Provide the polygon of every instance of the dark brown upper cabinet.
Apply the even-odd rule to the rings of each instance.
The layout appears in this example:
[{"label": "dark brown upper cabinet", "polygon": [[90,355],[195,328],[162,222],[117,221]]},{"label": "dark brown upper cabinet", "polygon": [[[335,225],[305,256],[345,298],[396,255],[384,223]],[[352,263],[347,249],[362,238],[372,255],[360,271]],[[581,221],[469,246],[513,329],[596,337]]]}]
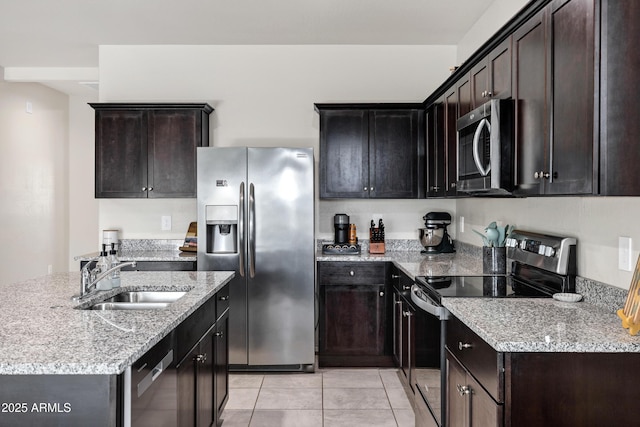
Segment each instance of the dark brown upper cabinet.
[{"label": "dark brown upper cabinet", "polygon": [[416,198],[424,196],[424,133],[423,129],[424,111],[421,104],[316,104],[315,106],[320,115],[320,198]]},{"label": "dark brown upper cabinet", "polygon": [[594,134],[594,71],[596,67],[594,44],[594,19],[595,7],[594,0],[554,0],[515,32],[513,36],[513,88],[516,112],[516,195],[590,195],[597,191],[594,181],[594,147],[598,146]]},{"label": "dark brown upper cabinet", "polygon": [[95,110],[95,198],[196,198],[196,147],[209,146],[209,115],[214,109],[207,104],[141,104],[119,103],[94,103],[90,104]]},{"label": "dark brown upper cabinet", "polygon": [[601,51],[600,100],[599,105],[601,113],[600,124],[601,137],[599,150],[600,162],[600,194],[610,196],[640,196],[640,119],[640,104],[637,97],[640,92],[640,78],[638,74],[640,67],[640,18],[640,1],[611,1],[602,2],[601,11]]},{"label": "dark brown upper cabinet", "polygon": [[471,102],[471,109],[477,108],[491,99],[505,99],[510,98],[512,93],[511,52],[511,38],[509,37],[495,48],[482,60],[472,68],[470,72],[471,92],[472,97]]}]

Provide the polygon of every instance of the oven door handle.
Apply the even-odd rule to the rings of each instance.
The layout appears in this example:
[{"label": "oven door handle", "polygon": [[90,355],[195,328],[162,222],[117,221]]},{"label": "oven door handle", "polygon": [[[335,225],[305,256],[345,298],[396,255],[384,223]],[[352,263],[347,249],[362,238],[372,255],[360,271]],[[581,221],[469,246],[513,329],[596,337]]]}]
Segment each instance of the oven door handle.
[{"label": "oven door handle", "polygon": [[473,156],[475,164],[478,170],[482,176],[487,176],[491,169],[490,163],[486,169],[485,169],[480,158],[479,149],[479,142],[482,131],[485,126],[486,126],[489,133],[491,132],[491,126],[489,122],[486,118],[483,118],[478,125],[475,132],[473,140]]},{"label": "oven door handle", "polygon": [[449,317],[449,313],[447,309],[443,306],[439,306],[428,297],[429,301],[427,301],[420,297],[417,293],[420,289],[417,285],[413,284],[411,288],[411,300],[421,309],[434,316],[440,320],[447,320]]}]

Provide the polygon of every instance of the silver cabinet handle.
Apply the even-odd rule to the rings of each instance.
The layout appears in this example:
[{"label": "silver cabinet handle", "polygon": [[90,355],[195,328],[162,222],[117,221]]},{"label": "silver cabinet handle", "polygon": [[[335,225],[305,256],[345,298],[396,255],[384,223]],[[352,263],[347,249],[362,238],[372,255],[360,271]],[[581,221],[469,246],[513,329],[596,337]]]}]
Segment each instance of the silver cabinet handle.
[{"label": "silver cabinet handle", "polygon": [[147,187],[142,187],[142,191],[147,191]]},{"label": "silver cabinet handle", "polygon": [[149,187],[148,189],[149,191],[153,191],[153,187]]},{"label": "silver cabinet handle", "polygon": [[364,187],[363,191],[368,191],[368,187]]},{"label": "silver cabinet handle", "polygon": [[400,305],[402,304],[402,301],[395,301],[395,304]]},{"label": "silver cabinet handle", "polygon": [[383,292],[385,291],[380,291],[379,294],[380,297],[383,297],[385,293]]},{"label": "silver cabinet handle", "polygon": [[454,182],[450,184],[451,189],[452,188],[456,188],[457,186],[458,185]]},{"label": "silver cabinet handle", "polygon": [[349,273],[350,276],[354,276],[355,274],[353,270],[352,269]]},{"label": "silver cabinet handle", "polygon": [[547,172],[542,171],[538,172],[535,172],[534,174],[534,178],[537,179],[549,179],[551,175]]},{"label": "silver cabinet handle", "polygon": [[460,395],[460,396],[464,396],[468,394],[471,394],[471,390],[469,386],[463,386],[459,384],[457,384],[456,387]]},{"label": "silver cabinet handle", "polygon": [[372,187],[371,186],[370,191],[374,191],[374,187]]},{"label": "silver cabinet handle", "polygon": [[224,333],[223,335],[223,332],[217,332],[213,335],[216,337],[223,337]]},{"label": "silver cabinet handle", "polygon": [[206,353],[204,354],[199,354],[194,357],[194,360],[198,363],[205,363],[207,359],[207,355]]},{"label": "silver cabinet handle", "polygon": [[219,298],[220,301],[225,301],[229,300],[229,296],[222,296],[220,297]]},{"label": "silver cabinet handle", "polygon": [[393,279],[399,279],[401,276],[400,275],[392,274],[391,277]]},{"label": "silver cabinet handle", "polygon": [[404,285],[403,284],[402,289],[406,291],[411,289],[411,285]]},{"label": "silver cabinet handle", "polygon": [[468,343],[459,342],[458,345],[459,350],[467,349],[472,347],[472,345]]}]

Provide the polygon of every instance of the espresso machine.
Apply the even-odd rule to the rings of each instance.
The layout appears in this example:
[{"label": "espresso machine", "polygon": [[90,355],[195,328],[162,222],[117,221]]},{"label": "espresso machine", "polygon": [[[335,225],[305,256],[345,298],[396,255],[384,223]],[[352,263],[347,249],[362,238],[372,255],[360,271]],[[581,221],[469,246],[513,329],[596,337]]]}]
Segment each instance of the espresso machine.
[{"label": "espresso machine", "polygon": [[422,218],[425,222],[425,227],[419,229],[419,240],[425,249],[420,253],[432,254],[451,253],[455,252],[454,244],[447,231],[447,226],[451,224],[451,215],[445,212],[429,212]]},{"label": "espresso machine", "polygon": [[361,254],[361,246],[357,242],[357,238],[355,235],[355,225],[349,223],[350,220],[348,214],[334,214],[334,243],[327,243],[322,245],[322,254],[345,255]]}]

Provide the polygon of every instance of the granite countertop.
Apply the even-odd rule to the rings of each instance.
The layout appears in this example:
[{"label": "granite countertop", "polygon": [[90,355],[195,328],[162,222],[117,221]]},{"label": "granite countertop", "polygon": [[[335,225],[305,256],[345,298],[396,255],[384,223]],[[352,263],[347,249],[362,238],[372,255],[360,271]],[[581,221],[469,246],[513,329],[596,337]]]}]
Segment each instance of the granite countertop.
[{"label": "granite countertop", "polygon": [[316,261],[351,262],[360,262],[371,261],[392,262],[406,274],[413,279],[417,276],[451,276],[482,275],[482,259],[464,253],[442,254],[429,255],[420,253],[419,251],[388,251],[384,254],[375,254],[363,253],[359,255],[326,255],[319,251],[316,254]]},{"label": "granite countertop", "polygon": [[496,350],[502,352],[602,352],[606,353],[627,352],[640,353],[640,337],[631,335],[621,326],[621,322],[617,315],[597,306],[583,302],[569,303],[543,298],[443,298],[442,303],[448,310],[476,333]]},{"label": "granite countertop", "polygon": [[97,311],[77,309],[79,304],[69,299],[80,290],[80,272],[54,274],[8,285],[0,285],[0,298],[3,308],[0,312],[0,374],[118,374],[122,372],[213,295],[233,277],[234,272],[121,272],[121,288],[99,292],[87,298],[80,306],[85,306],[123,290],[163,290],[188,291],[186,295],[165,309],[137,311]]},{"label": "granite countertop", "polygon": [[[124,250],[118,253],[118,259],[123,262],[132,261],[197,261],[197,252],[184,252],[177,250]],[[74,261],[90,261],[99,255],[99,252],[95,252],[74,257]]]}]

